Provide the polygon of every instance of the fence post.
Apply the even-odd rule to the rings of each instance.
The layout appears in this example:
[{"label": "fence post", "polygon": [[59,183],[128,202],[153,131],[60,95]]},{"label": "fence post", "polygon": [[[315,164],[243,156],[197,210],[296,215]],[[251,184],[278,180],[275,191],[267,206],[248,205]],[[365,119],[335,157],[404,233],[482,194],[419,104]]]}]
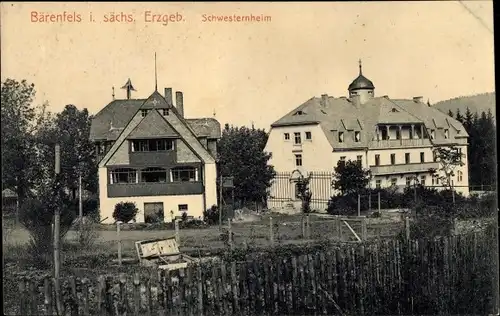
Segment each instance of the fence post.
[{"label": "fence post", "polygon": [[340,215],[338,215],[337,218],[337,222],[338,234],[339,240],[342,240],[342,228]]},{"label": "fence post", "polygon": [[455,203],[455,193],[454,182],[453,180],[451,181],[452,187],[452,199],[454,205]]},{"label": "fence post", "polygon": [[360,198],[360,194],[358,194],[358,199],[357,204],[358,208],[357,206],[358,218],[360,215],[360,211],[361,207],[360,203],[361,199]]},{"label": "fence post", "polygon": [[371,212],[372,207],[371,204],[372,206],[371,201],[371,197],[372,195],[370,191],[369,198],[369,202],[368,200],[369,204],[369,211]]},{"label": "fence post", "polygon": [[301,228],[302,238],[305,239],[306,239],[306,230],[305,226],[306,224],[305,220],[305,216],[303,215],[302,214],[301,221]]},{"label": "fence post", "polygon": [[310,232],[310,218],[308,213],[306,216],[306,233],[307,239],[310,239],[311,235],[310,234],[311,230]]},{"label": "fence post", "polygon": [[379,214],[381,210],[381,195],[379,191],[378,193],[378,210]]},{"label": "fence post", "polygon": [[118,253],[118,265],[121,266],[122,264],[122,246],[121,242],[120,231],[121,221],[117,221],[116,223],[117,227],[117,235]]},{"label": "fence post", "polygon": [[232,233],[231,220],[232,222],[231,218],[228,218],[228,240],[230,247],[231,250],[233,250],[233,242]]},{"label": "fence post", "polygon": [[366,218],[362,218],[361,226],[362,230],[361,235],[363,236],[361,237],[364,242],[367,238],[367,229]]},{"label": "fence post", "polygon": [[175,228],[175,239],[178,245],[180,246],[180,242],[179,225],[179,220],[177,219],[176,218],[174,222]]},{"label": "fence post", "polygon": [[409,218],[407,215],[405,218],[405,230],[406,240],[409,241],[410,239],[410,223]]},{"label": "fence post", "polygon": [[270,242],[272,245],[274,241],[273,230],[273,221],[271,216],[269,219],[269,230],[270,238]]}]

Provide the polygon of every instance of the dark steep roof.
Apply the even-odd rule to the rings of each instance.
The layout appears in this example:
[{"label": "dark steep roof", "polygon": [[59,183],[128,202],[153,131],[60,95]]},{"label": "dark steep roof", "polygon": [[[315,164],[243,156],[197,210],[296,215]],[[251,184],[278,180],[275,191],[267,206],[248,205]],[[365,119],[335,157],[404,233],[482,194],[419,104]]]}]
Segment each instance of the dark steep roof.
[{"label": "dark steep roof", "polygon": [[[146,101],[148,99],[126,99],[122,100],[114,100],[106,106],[93,117],[90,133],[90,140],[108,140],[112,141],[117,139],[121,132],[136,113]],[[197,137],[204,137],[217,139],[221,137],[221,127],[219,122],[213,118],[187,118],[185,120],[194,132]]]}]

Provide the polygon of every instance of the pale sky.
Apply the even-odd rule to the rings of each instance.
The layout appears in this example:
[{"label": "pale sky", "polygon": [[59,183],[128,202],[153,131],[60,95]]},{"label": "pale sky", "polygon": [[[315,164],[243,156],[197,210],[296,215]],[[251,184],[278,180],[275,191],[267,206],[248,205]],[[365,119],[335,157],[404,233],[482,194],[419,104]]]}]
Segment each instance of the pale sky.
[{"label": "pale sky", "polygon": [[[60,112],[67,103],[88,109],[93,115],[111,101],[113,85],[117,98],[125,98],[125,91],[119,88],[130,78],[137,91],[132,94],[132,98],[147,98],[154,90],[154,53],[157,52],[158,89],[162,95],[165,86],[184,92],[185,117],[212,117],[215,109],[218,122],[249,126],[253,121],[256,127],[268,129],[271,123],[312,97],[326,93],[337,97],[347,95],[347,86],[358,75],[358,58],[363,60],[363,74],[374,82],[376,95],[387,95],[392,98],[409,98],[421,96],[434,102],[460,96],[494,91],[493,1],[463,1],[423,2],[400,2],[260,3],[10,3],[1,2],[1,79],[11,78],[35,83],[38,104],[48,101],[51,111]],[[203,15],[271,15],[271,22],[203,22]],[[43,23],[31,21],[32,12],[60,14],[81,14],[82,22]],[[145,11],[155,14],[181,14],[182,21],[165,24],[145,22]],[[104,23],[104,15],[114,13],[133,14],[134,22]],[[90,22],[91,11],[95,22]]]}]

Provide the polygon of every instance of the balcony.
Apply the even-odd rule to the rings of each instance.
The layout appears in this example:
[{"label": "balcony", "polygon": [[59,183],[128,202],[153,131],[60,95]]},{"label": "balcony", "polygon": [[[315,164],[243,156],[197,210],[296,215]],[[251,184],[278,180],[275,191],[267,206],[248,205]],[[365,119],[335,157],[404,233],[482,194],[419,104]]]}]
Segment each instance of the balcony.
[{"label": "balcony", "polygon": [[428,172],[429,169],[433,168],[438,169],[440,165],[436,162],[428,162],[424,163],[404,164],[389,165],[375,166],[370,166],[370,169],[373,175],[379,175],[400,174],[409,173]]},{"label": "balcony", "polygon": [[300,152],[304,151],[302,149],[302,143],[293,143],[292,152]]},{"label": "balcony", "polygon": [[429,139],[394,139],[389,140],[376,140],[372,141],[368,144],[370,149],[385,148],[396,148],[405,147],[403,148],[415,147],[432,146],[432,145]]},{"label": "balcony", "polygon": [[171,182],[169,183],[132,183],[108,184],[107,188],[108,196],[109,197],[155,196],[164,195],[179,195],[202,194],[204,190],[203,182]]}]

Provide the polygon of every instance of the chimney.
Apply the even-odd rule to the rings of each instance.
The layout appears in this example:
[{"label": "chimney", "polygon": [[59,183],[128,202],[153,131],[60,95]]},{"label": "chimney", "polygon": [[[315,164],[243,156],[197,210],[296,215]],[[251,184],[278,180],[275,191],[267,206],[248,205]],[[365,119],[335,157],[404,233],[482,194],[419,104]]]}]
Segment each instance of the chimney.
[{"label": "chimney", "polygon": [[320,103],[322,107],[326,107],[326,106],[328,102],[328,94],[322,94],[321,97],[321,101]]},{"label": "chimney", "polygon": [[184,117],[183,100],[183,93],[179,91],[176,91],[176,106],[178,113],[182,116],[180,117]]},{"label": "chimney", "polygon": [[422,103],[423,97],[421,96],[415,96],[417,97],[413,97],[413,101],[416,103]]},{"label": "chimney", "polygon": [[166,88],[164,89],[165,97],[166,101],[168,105],[172,106],[173,105],[172,96],[172,88]]}]

